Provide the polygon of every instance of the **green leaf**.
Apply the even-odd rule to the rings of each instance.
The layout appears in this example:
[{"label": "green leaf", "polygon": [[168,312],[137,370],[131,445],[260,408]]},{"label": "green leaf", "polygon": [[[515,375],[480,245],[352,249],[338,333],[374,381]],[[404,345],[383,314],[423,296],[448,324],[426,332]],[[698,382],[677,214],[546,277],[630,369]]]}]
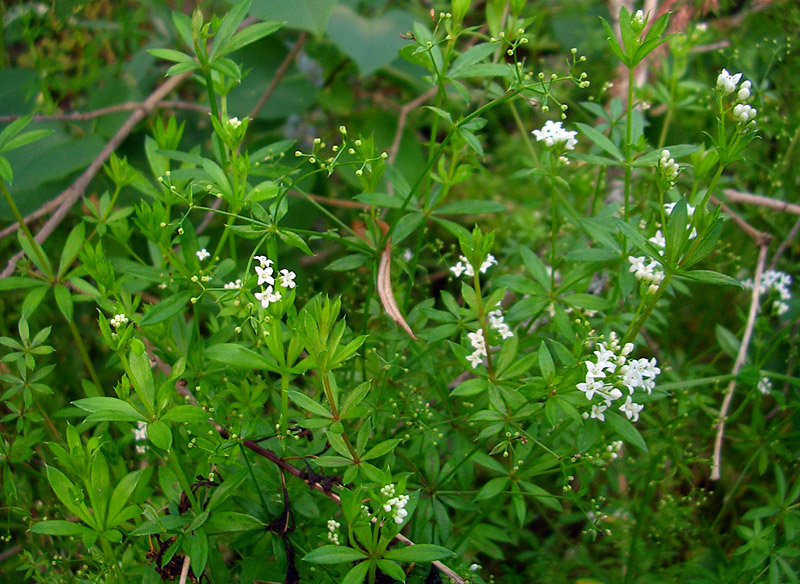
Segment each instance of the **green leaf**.
[{"label": "green leaf", "polygon": [[215,162],[209,159],[205,158],[203,160],[203,167],[212,183],[216,185],[224,197],[226,198],[230,197],[232,193],[230,183],[223,169]]},{"label": "green leaf", "polygon": [[605,310],[609,308],[609,301],[603,298],[594,295],[583,293],[578,293],[560,297],[562,301],[569,305],[588,310]]},{"label": "green leaf", "polygon": [[464,201],[459,201],[447,204],[434,210],[433,213],[437,215],[462,214],[483,214],[504,212],[506,208],[503,204],[492,201],[480,200],[466,200]]},{"label": "green leaf", "polygon": [[165,298],[146,312],[140,323],[141,326],[147,326],[160,323],[180,313],[192,296],[192,292],[185,291]]},{"label": "green leaf", "polygon": [[450,77],[457,78],[460,73],[483,60],[494,52],[497,48],[494,43],[481,43],[471,47],[463,53],[454,61],[447,74]]},{"label": "green leaf", "polygon": [[167,412],[160,417],[161,420],[165,422],[174,422],[178,423],[187,422],[199,422],[207,420],[210,417],[208,413],[198,406],[185,404],[171,407]]},{"label": "green leaf", "polygon": [[365,578],[370,566],[370,562],[361,562],[350,569],[340,584],[363,584]]},{"label": "green leaf", "polygon": [[740,349],[741,341],[728,329],[721,324],[717,323],[715,327],[715,334],[720,346],[727,355],[733,359],[737,359],[736,358]]},{"label": "green leaf", "polygon": [[[401,38],[397,34],[412,30],[415,18],[409,11],[390,9],[373,18],[365,18],[343,3],[337,3],[333,8],[327,28],[327,35],[339,49],[355,63],[362,76],[367,76],[395,60],[400,50],[409,43]],[[270,16],[271,20],[277,16]]]},{"label": "green leaf", "polygon": [[345,256],[334,261],[327,265],[325,269],[329,271],[348,271],[359,267],[365,263],[370,259],[368,255],[357,253]]},{"label": "green leaf", "polygon": [[548,380],[552,379],[555,372],[555,367],[550,353],[545,343],[546,342],[541,342],[538,353],[539,366],[544,378]]},{"label": "green leaf", "polygon": [[[39,243],[34,240],[29,240],[26,236],[22,229],[17,230],[17,237],[20,244],[25,253],[32,263],[41,271],[48,275],[52,275],[52,267],[49,259],[42,249]],[[45,264],[42,264],[40,258],[44,260]]]},{"label": "green leaf", "polygon": [[91,397],[73,401],[73,405],[91,414],[86,421],[147,421],[147,418],[127,402],[117,398],[107,397]]},{"label": "green leaf", "polygon": [[37,523],[32,526],[30,532],[46,535],[57,536],[68,536],[81,535],[88,530],[86,527],[80,524],[62,520],[51,520]]},{"label": "green leaf", "polygon": [[43,139],[52,133],[52,129],[43,129],[39,130],[34,130],[15,137],[8,141],[0,150],[0,152],[5,152],[16,149],[36,141]]},{"label": "green leaf", "polygon": [[259,353],[235,343],[222,343],[205,348],[204,355],[212,360],[231,365],[248,369],[261,369],[274,370],[273,364],[265,357]]},{"label": "green leaf", "polygon": [[435,560],[439,560],[451,557],[456,554],[445,547],[431,544],[418,544],[401,548],[397,548],[390,550],[384,554],[384,558],[404,562],[430,562]]},{"label": "green leaf", "polygon": [[250,14],[266,20],[277,21],[283,21],[286,27],[306,30],[312,33],[315,37],[320,38],[324,34],[336,3],[329,0],[293,0],[289,3],[285,0],[253,0],[250,10]]},{"label": "green leaf", "polygon": [[[234,34],[246,16],[251,6],[251,0],[242,0],[238,2],[235,2],[225,15],[214,33],[214,38],[213,45],[209,54],[209,60],[214,61],[219,53],[220,49]],[[219,55],[220,57],[225,55]]]},{"label": "green leaf", "polygon": [[154,381],[149,359],[142,342],[134,338],[131,342],[131,347],[128,360],[132,377],[131,381],[137,394],[145,406],[148,412],[152,414],[154,410],[155,398],[155,390]]},{"label": "green leaf", "polygon": [[618,161],[623,161],[624,157],[620,150],[612,141],[599,131],[592,127],[582,123],[577,123],[576,126],[581,132],[595,144]]},{"label": "green leaf", "polygon": [[70,233],[63,247],[59,264],[58,275],[60,278],[65,273],[74,261],[83,245],[85,237],[85,224],[82,222],[76,225]]},{"label": "green leaf", "polygon": [[573,251],[567,254],[567,258],[573,261],[582,262],[603,262],[611,260],[619,259],[619,253],[607,248],[588,248]]},{"label": "green leaf", "polygon": [[690,272],[680,271],[676,275],[689,279],[700,282],[718,285],[730,285],[738,288],[742,288],[741,283],[735,278],[718,272],[707,270],[695,270]]},{"label": "green leaf", "polygon": [[394,450],[401,441],[400,439],[390,439],[382,442],[373,447],[362,456],[360,460],[369,460],[380,457]]},{"label": "green leaf", "polygon": [[64,505],[68,509],[77,516],[85,523],[91,527],[96,527],[96,523],[93,517],[87,512],[84,504],[76,502],[76,497],[79,492],[77,488],[63,472],[56,468],[51,466],[46,466],[47,477],[51,487],[58,498]]},{"label": "green leaf", "polygon": [[484,157],[485,155],[483,147],[479,140],[474,133],[462,127],[458,127],[458,133],[461,137],[471,149],[475,151],[480,157]]},{"label": "green leaf", "polygon": [[361,550],[355,549],[350,547],[333,545],[325,545],[312,551],[303,558],[304,561],[320,564],[331,564],[355,561],[365,559],[367,555]]},{"label": "green leaf", "polygon": [[14,290],[21,289],[31,288],[39,286],[47,286],[45,281],[38,279],[20,276],[11,276],[6,278],[0,279],[0,291]]},{"label": "green leaf", "polygon": [[152,55],[160,59],[178,63],[183,63],[197,65],[192,57],[179,51],[171,49],[160,49],[149,49],[148,52]]},{"label": "green leaf", "polygon": [[297,248],[304,252],[307,255],[315,255],[308,246],[306,242],[297,234],[286,229],[277,231],[277,235],[284,243]]},{"label": "green leaf", "polygon": [[630,444],[634,445],[647,453],[647,447],[645,442],[641,435],[629,420],[614,412],[605,412],[606,423],[624,440]]},{"label": "green leaf", "polygon": [[475,502],[493,498],[505,490],[510,480],[508,476],[501,476],[490,480],[483,486],[475,497]]},{"label": "green leaf", "polygon": [[265,37],[274,33],[282,27],[284,23],[278,22],[259,22],[247,27],[236,34],[220,48],[217,55],[223,56],[236,51]]},{"label": "green leaf", "polygon": [[402,207],[403,201],[401,197],[395,196],[385,193],[369,192],[371,193],[362,193],[353,197],[358,201],[370,205],[389,208],[398,208]]},{"label": "green leaf", "polygon": [[137,470],[126,475],[116,486],[111,496],[107,516],[106,527],[115,527],[119,522],[115,520],[125,507],[131,495],[137,486],[143,472],[143,470]]},{"label": "green leaf", "polygon": [[73,301],[71,293],[67,287],[62,284],[56,284],[54,287],[54,294],[57,306],[67,321],[73,321]]},{"label": "green leaf", "polygon": [[172,444],[172,434],[168,425],[159,420],[159,421],[152,422],[147,425],[147,435],[150,442],[157,447],[164,450],[169,450]]},{"label": "green leaf", "polygon": [[332,414],[322,405],[301,392],[290,390],[288,393],[289,398],[300,407],[311,413],[322,417],[332,419]]},{"label": "green leaf", "polygon": [[452,125],[452,117],[450,113],[440,108],[432,106],[423,106],[423,109],[427,109],[434,112],[438,116],[444,120],[448,123],[448,127]]},{"label": "green leaf", "polygon": [[223,511],[211,513],[209,520],[206,524],[206,528],[210,535],[214,534],[247,531],[255,529],[262,529],[266,526],[262,521],[255,517],[244,513]]},{"label": "green leaf", "polygon": [[379,569],[385,574],[397,581],[405,582],[406,578],[406,575],[403,569],[397,564],[388,560],[378,560],[377,564]]}]

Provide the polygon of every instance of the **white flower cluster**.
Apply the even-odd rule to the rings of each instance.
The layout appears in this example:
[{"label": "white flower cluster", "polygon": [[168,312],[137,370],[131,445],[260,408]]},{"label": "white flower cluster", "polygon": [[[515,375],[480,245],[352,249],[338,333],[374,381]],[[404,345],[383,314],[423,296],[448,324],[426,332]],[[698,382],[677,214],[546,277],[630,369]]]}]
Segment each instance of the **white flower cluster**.
[{"label": "white flower cluster", "polygon": [[757,390],[763,395],[769,395],[772,390],[772,383],[770,379],[766,377],[762,377],[759,381],[757,385]]},{"label": "white flower cluster", "polygon": [[[760,287],[759,294],[766,294],[771,290],[776,291],[781,298],[773,302],[773,310],[780,316],[789,310],[789,305],[785,302],[790,300],[792,296],[789,288],[792,282],[792,277],[787,273],[775,270],[766,270],[763,274]],[[741,282],[743,288],[752,289],[754,284],[753,280],[749,278]]]},{"label": "white flower cluster", "polygon": [[405,508],[409,500],[409,496],[405,495],[395,496],[395,484],[390,484],[381,488],[380,493],[389,499],[383,504],[383,510],[387,513],[391,513],[394,522],[399,525],[403,523],[408,514]]},{"label": "white flower cluster", "polygon": [[752,86],[751,82],[746,80],[742,82],[737,92],[737,85],[742,76],[741,73],[731,75],[725,68],[718,76],[716,85],[718,90],[722,91],[726,96],[732,94],[735,90],[737,93],[736,98],[737,102],[733,109],[733,116],[739,125],[744,126],[754,121],[758,110],[745,103],[751,96],[750,90]]},{"label": "white flower cluster", "polygon": [[504,322],[503,311],[499,308],[487,314],[491,327],[499,332],[503,340],[513,337],[514,335],[509,326]]},{"label": "white flower cluster", "polygon": [[584,383],[577,383],[577,389],[583,392],[588,400],[592,401],[595,394],[599,395],[604,401],[600,404],[593,404],[591,413],[583,413],[584,418],[594,418],[605,421],[604,413],[614,402],[622,397],[623,393],[618,386],[624,387],[629,393],[624,404],[618,408],[632,421],[638,421],[639,413],[645,406],[634,402],[632,397],[636,389],[640,388],[650,394],[655,385],[655,377],[661,372],[657,365],[655,358],[648,360],[643,358],[627,360],[634,347],[631,342],[620,347],[616,334],[612,332],[608,343],[600,342],[598,350],[594,351],[596,361],[586,360],[587,371]]},{"label": "white flower cluster", "polygon": [[[469,277],[474,277],[474,269],[465,256],[459,256],[460,261],[456,265],[451,267],[450,270],[456,277],[460,277],[462,273]],[[480,273],[485,274],[492,265],[497,265],[497,260],[492,254],[488,254],[487,258],[482,263],[479,269]]]},{"label": "white flower cluster", "polygon": [[335,545],[340,545],[338,529],[341,527],[340,523],[333,519],[329,519],[327,523],[328,533],[328,539]]},{"label": "white flower cluster", "polygon": [[237,279],[237,280],[229,282],[225,284],[224,285],[224,289],[228,290],[237,289],[241,289],[242,287],[242,281],[241,279]]},{"label": "white flower cluster", "polygon": [[468,333],[468,337],[474,350],[472,354],[467,357],[468,362],[469,361],[473,368],[477,368],[481,363],[484,357],[488,356],[485,339],[482,331],[480,328],[477,332]]},{"label": "white flower cluster", "polygon": [[124,314],[119,313],[115,315],[108,323],[115,329],[128,323],[129,321],[128,317]]},{"label": "white flower cluster", "polygon": [[548,148],[552,148],[557,145],[562,145],[567,150],[573,150],[578,143],[576,137],[578,132],[564,129],[561,122],[555,122],[548,120],[541,130],[533,130],[532,134],[536,137],[537,141],[543,141]]},{"label": "white flower cluster", "polygon": [[233,130],[238,129],[241,125],[242,122],[236,117],[235,117],[228,119],[228,124]]},{"label": "white flower cluster", "polygon": [[631,24],[636,27],[640,29],[644,26],[645,16],[643,10],[637,10],[631,20]]},{"label": "white flower cluster", "polygon": [[146,444],[138,444],[147,440],[147,422],[138,421],[137,424],[137,428],[133,429],[134,437],[135,442],[137,443],[135,447],[137,454],[143,454],[147,451],[148,447]]},{"label": "white flower cluster", "polygon": [[671,156],[669,149],[663,149],[657,166],[659,172],[664,179],[669,182],[670,187],[673,187],[680,171],[679,166]]},{"label": "white flower cluster", "polygon": [[200,250],[199,249],[196,253],[196,257],[197,255],[199,261],[203,261],[211,257],[211,254],[204,248]]},{"label": "white flower cluster", "polygon": [[611,460],[617,459],[622,448],[623,442],[621,441],[612,441],[612,443],[606,446],[606,451],[608,455]]},{"label": "white flower cluster", "polygon": [[[274,275],[273,261],[264,256],[254,256],[254,259],[258,261],[259,265],[254,267],[258,277],[258,286],[266,285],[266,288],[261,291],[254,294],[255,298],[261,302],[262,308],[266,309],[271,304],[280,301],[282,297],[281,292],[275,288],[276,281]],[[278,277],[281,287],[291,289],[295,288],[295,273],[286,269],[282,269]]]},{"label": "white flower cluster", "polygon": [[[653,259],[648,259],[643,256],[629,256],[628,260],[631,265],[629,269],[633,273],[637,279],[648,285],[648,293],[655,293],[659,285],[663,280],[665,276],[663,269],[660,263]],[[651,243],[658,249],[660,255],[664,255],[666,247],[666,241],[662,231],[658,229],[655,235],[647,240]],[[668,215],[672,213],[676,203],[665,203],[664,208]],[[695,207],[687,204],[687,216],[692,217],[695,211]],[[690,239],[696,238],[697,234],[696,228],[692,228]]]}]

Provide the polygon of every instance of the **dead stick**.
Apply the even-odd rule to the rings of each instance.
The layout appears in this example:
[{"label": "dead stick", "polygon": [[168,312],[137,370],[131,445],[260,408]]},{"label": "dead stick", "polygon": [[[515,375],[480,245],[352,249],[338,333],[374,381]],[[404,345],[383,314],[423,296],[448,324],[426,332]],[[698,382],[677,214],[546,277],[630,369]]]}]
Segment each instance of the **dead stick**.
[{"label": "dead stick", "polygon": [[745,220],[728,206],[713,195],[710,195],[710,201],[714,204],[718,204],[723,212],[730,216],[736,225],[755,241],[756,245],[760,246],[763,244],[768,243],[772,239],[772,235],[758,230],[752,226]]},{"label": "dead stick", "polygon": [[[143,102],[124,102],[126,103],[117,104],[85,112],[70,112],[61,114],[33,115],[32,122],[53,121],[88,121],[116,113],[127,111],[135,110],[143,106]],[[209,108],[200,104],[176,100],[166,100],[159,103],[157,107],[166,109],[170,108],[175,109],[181,109],[206,113],[210,112]],[[0,123],[5,123],[12,122],[23,117],[22,115],[13,114],[11,115],[0,116]]]},{"label": "dead stick", "polygon": [[728,201],[736,203],[741,203],[761,206],[783,212],[791,213],[796,215],[800,215],[800,205],[795,204],[780,200],[758,195],[737,191],[733,189],[726,189],[723,191]]},{"label": "dead stick", "polygon": [[[36,241],[40,244],[44,242],[60,223],[76,203],[83,195],[90,182],[99,171],[108,158],[141,121],[154,109],[159,102],[189,76],[189,72],[171,78],[158,88],[142,103],[140,108],[136,109],[105,146],[76,181],[53,201],[58,201],[57,209],[35,236]],[[17,262],[25,254],[21,250],[10,259],[7,266],[0,274],[0,278],[5,278],[13,274]]]},{"label": "dead stick", "polygon": [[731,373],[733,377],[726,388],[725,396],[721,407],[715,440],[710,479],[719,481],[720,475],[722,445],[726,420],[732,401],[736,385],[736,379],[745,361],[752,335],[759,306],[760,287],[765,264],[768,247],[768,243],[761,243],[755,273],[751,300],[747,322],[739,350]]}]

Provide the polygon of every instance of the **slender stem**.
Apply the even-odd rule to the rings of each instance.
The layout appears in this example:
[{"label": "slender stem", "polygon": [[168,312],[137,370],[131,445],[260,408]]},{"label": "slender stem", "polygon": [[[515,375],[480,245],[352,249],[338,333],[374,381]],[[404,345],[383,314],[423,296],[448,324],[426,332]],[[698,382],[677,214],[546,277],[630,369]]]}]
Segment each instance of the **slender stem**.
[{"label": "slender stem", "polygon": [[[248,468],[248,470],[254,486],[259,496],[260,501],[265,512],[268,512],[269,507],[268,506],[261,488],[260,488],[255,476],[252,465],[246,453],[244,445],[240,441],[239,446],[242,456],[244,459]],[[278,469],[282,473],[282,469]]]},{"label": "slender stem", "polygon": [[288,374],[283,374],[281,382],[281,401],[280,430],[280,441],[282,448],[283,455],[286,457],[288,429],[288,415],[289,403],[288,396],[289,378]]},{"label": "slender stem", "polygon": [[99,539],[102,550],[107,562],[108,562],[116,576],[116,579],[119,584],[127,584],[127,580],[121,566],[119,565],[117,557],[107,540],[101,535]]},{"label": "slender stem", "polygon": [[[214,87],[210,69],[206,66],[203,71],[210,104],[211,115],[219,120],[220,119]],[[220,137],[215,132],[215,136],[219,150],[222,164],[220,165],[224,168],[227,163],[225,146]]]},{"label": "slender stem", "polygon": [[50,281],[53,281],[53,273],[41,247],[33,236],[18,209],[14,201],[6,187],[4,182],[0,181],[0,185],[5,199],[22,230],[25,237],[33,248],[42,267]]},{"label": "slender stem", "polygon": [[[102,387],[95,369],[89,355],[85,344],[73,320],[68,320],[67,322],[76,344],[76,346],[83,362],[91,379],[98,391],[100,391]],[[87,397],[95,397],[100,394],[96,394],[94,395],[87,395]]]},{"label": "slender stem", "polygon": [[624,147],[626,166],[625,165],[624,206],[624,220],[627,221],[629,217],[630,194],[631,188],[631,173],[632,169],[631,165],[632,159],[632,122],[635,78],[634,77],[635,67],[629,67],[628,89],[626,119],[626,137]]},{"label": "slender stem", "polygon": [[[331,412],[335,421],[340,421],[339,413],[333,396],[333,392],[328,377],[328,371],[320,370],[320,375],[322,379],[323,387],[331,409]],[[358,461],[359,458],[355,449],[352,445],[345,431],[342,431],[342,437],[352,457],[353,461]]]},{"label": "slender stem", "polygon": [[633,341],[636,337],[665,291],[673,275],[672,270],[667,270],[664,278],[659,285],[657,290],[642,313],[639,318],[632,322],[625,334],[622,341],[622,345]]}]

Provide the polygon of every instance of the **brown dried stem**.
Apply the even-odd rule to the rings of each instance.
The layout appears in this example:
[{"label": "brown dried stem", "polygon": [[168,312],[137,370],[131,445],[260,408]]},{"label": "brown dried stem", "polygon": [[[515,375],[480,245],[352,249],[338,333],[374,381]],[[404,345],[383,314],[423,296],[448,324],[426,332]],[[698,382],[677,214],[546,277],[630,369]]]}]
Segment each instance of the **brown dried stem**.
[{"label": "brown dried stem", "polygon": [[794,204],[784,201],[763,196],[748,193],[744,193],[733,189],[727,189],[723,191],[728,201],[736,203],[750,204],[769,208],[781,212],[788,212],[796,215],[800,215],[800,205]]},{"label": "brown dried stem", "polygon": [[[72,112],[60,114],[38,115],[33,115],[32,122],[55,121],[88,121],[116,113],[135,110],[144,106],[144,102],[124,102],[126,103],[117,104],[85,112]],[[208,113],[210,112],[209,108],[200,104],[177,100],[163,100],[157,106],[158,108],[169,109],[180,109]],[[0,123],[5,123],[12,122],[25,116],[14,114],[8,115],[0,116]]]},{"label": "brown dried stem", "polygon": [[756,266],[753,288],[747,322],[737,356],[731,373],[733,377],[727,386],[719,417],[714,445],[710,478],[714,480],[719,480],[721,475],[720,469],[721,465],[722,446],[726,420],[732,401],[736,386],[736,379],[745,361],[752,335],[759,306],[760,286],[765,265],[768,243],[761,243],[759,251],[759,255]]},{"label": "brown dried stem", "polygon": [[[75,182],[57,197],[44,206],[49,210],[42,214],[54,209],[54,213],[34,237],[39,244],[44,242],[66,216],[78,200],[83,196],[88,185],[114,151],[142,120],[171,92],[188,77],[190,73],[185,73],[171,78],[155,90],[130,116]],[[5,278],[13,274],[17,262],[25,254],[21,250],[10,259],[7,266],[0,274],[0,278]]]}]

